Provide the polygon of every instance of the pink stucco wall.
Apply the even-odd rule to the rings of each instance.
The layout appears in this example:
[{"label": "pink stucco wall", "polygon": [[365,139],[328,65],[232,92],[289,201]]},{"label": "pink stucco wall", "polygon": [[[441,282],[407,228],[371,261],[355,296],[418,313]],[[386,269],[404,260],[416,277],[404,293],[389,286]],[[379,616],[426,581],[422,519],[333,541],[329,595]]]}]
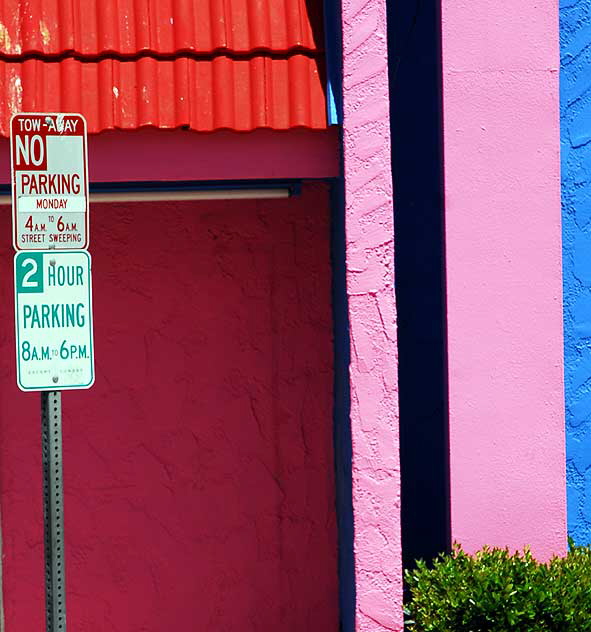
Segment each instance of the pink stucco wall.
[{"label": "pink stucco wall", "polygon": [[400,524],[400,489],[398,439],[397,358],[393,268],[393,224],[385,1],[343,0],[344,100],[344,164],[345,182],[347,273],[351,345],[350,383],[351,389],[351,411],[355,571],[356,577],[356,629],[361,632],[402,629],[402,594]]},{"label": "pink stucco wall", "polygon": [[[96,379],[93,389],[63,394],[65,517],[68,626],[80,632],[157,632],[210,630],[217,632],[335,632],[338,628],[337,552],[333,447],[333,385],[329,197],[326,186],[314,185],[288,200],[103,204],[91,211]],[[39,394],[19,392],[15,379],[12,278],[8,273],[0,275],[0,470],[2,514],[4,597],[7,630],[28,632],[44,630],[42,501]],[[0,265],[9,271],[13,254],[8,236],[0,245]],[[10,211],[0,208],[0,231],[10,235]]]},{"label": "pink stucco wall", "polygon": [[449,391],[452,536],[471,550],[486,544],[518,548],[528,544],[540,558],[565,550],[565,488],[559,153],[558,82],[558,10],[556,0],[443,0],[444,137],[449,374]]}]

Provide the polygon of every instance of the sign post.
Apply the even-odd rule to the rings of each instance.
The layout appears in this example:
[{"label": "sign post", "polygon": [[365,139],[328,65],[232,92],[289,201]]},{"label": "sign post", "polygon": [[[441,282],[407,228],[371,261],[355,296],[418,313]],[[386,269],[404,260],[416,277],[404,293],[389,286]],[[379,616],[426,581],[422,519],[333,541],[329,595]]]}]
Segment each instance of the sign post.
[{"label": "sign post", "polygon": [[61,393],[57,391],[41,393],[42,443],[44,526],[45,580],[46,615],[46,632],[66,632],[66,601],[65,578],[63,496],[62,449]]},{"label": "sign post", "polygon": [[66,632],[66,610],[63,491],[61,390],[90,388],[94,381],[91,269],[90,255],[86,250],[89,241],[88,184],[86,121],[80,114],[48,113],[23,113],[12,116],[10,137],[12,177],[13,245],[17,253],[14,258],[17,383],[22,391],[41,391],[46,619],[46,632]]}]

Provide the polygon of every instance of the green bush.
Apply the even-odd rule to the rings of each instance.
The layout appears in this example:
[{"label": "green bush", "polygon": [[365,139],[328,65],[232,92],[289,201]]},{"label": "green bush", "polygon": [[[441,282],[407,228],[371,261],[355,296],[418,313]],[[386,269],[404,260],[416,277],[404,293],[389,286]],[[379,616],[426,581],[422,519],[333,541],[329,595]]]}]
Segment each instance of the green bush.
[{"label": "green bush", "polygon": [[571,541],[569,553],[564,558],[556,557],[545,564],[537,562],[528,550],[511,554],[507,550],[486,548],[471,556],[456,545],[452,553],[439,556],[429,567],[421,560],[413,571],[406,571],[405,578],[410,597],[405,613],[407,629],[412,632],[591,632],[591,548],[574,546]]}]

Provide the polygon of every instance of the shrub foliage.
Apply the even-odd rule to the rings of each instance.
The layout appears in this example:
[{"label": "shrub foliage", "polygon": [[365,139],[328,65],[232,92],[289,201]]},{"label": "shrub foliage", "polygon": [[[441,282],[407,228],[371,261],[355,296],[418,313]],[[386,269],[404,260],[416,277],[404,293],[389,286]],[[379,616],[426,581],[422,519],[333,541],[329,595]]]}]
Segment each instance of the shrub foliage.
[{"label": "shrub foliage", "polygon": [[413,571],[406,571],[405,578],[411,596],[405,611],[407,629],[412,632],[591,632],[591,548],[576,546],[571,541],[569,553],[564,557],[556,557],[544,564],[536,561],[528,550],[511,554],[506,550],[486,547],[474,555],[469,555],[456,545],[451,553],[439,556],[429,567],[421,560]]}]

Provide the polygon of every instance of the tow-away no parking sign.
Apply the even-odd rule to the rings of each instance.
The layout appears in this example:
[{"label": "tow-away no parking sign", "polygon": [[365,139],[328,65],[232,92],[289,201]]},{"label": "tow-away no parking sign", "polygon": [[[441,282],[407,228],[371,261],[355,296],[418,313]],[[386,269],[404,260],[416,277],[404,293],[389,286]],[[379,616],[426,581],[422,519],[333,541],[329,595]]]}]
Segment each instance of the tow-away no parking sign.
[{"label": "tow-away no parking sign", "polygon": [[13,221],[13,243],[16,250],[40,250],[55,249],[59,250],[84,249],[88,247],[88,189],[86,123],[81,114],[23,113],[14,115],[11,120],[11,142]]}]

